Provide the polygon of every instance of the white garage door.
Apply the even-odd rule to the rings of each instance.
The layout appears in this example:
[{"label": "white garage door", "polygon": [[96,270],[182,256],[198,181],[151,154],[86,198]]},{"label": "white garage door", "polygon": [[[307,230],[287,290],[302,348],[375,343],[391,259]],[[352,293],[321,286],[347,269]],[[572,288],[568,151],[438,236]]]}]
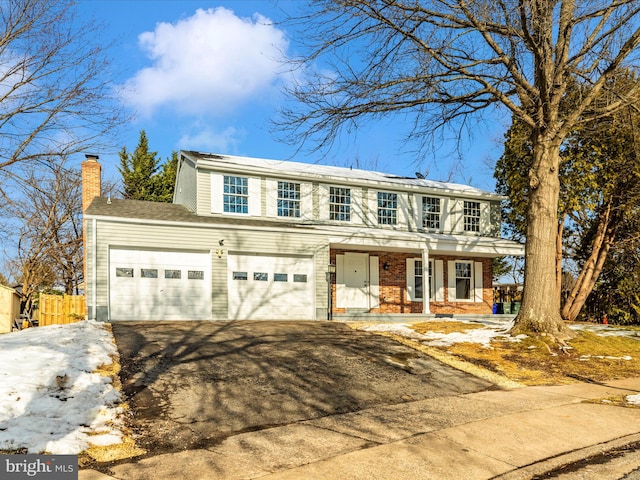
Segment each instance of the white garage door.
[{"label": "white garage door", "polygon": [[255,255],[228,255],[229,319],[266,319],[270,320],[285,319],[313,319],[315,310],[314,292],[313,261],[312,257],[294,257]]},{"label": "white garage door", "polygon": [[113,248],[110,251],[109,274],[109,303],[111,320],[211,320],[211,256],[209,252],[159,251]]}]

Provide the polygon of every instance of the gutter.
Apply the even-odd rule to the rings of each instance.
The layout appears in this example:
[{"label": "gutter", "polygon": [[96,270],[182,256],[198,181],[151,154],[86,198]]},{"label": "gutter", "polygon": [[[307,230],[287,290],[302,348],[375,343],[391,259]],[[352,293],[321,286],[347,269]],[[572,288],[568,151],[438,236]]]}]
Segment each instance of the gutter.
[{"label": "gutter", "polygon": [[97,246],[97,219],[93,218],[92,221],[92,229],[93,233],[92,238],[92,284],[92,320],[97,320],[97,290],[96,292],[97,284],[97,254],[96,250]]}]

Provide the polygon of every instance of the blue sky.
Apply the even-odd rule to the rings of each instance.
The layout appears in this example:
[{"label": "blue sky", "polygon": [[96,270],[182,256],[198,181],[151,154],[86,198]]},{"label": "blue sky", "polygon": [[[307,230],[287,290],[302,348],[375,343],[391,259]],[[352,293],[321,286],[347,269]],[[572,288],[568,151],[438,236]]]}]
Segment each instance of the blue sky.
[{"label": "blue sky", "polygon": [[105,26],[106,42],[110,36],[117,42],[110,51],[113,62],[114,88],[132,120],[119,131],[117,148],[110,152],[99,152],[106,180],[119,180],[117,150],[124,146],[132,150],[137,143],[140,130],[146,131],[152,149],[164,160],[175,150],[196,150],[217,153],[365,168],[410,176],[419,171],[436,180],[447,180],[453,168],[456,172],[452,180],[493,191],[492,164],[501,154],[502,135],[506,125],[503,120],[487,124],[470,139],[464,141],[459,158],[453,150],[453,143],[443,142],[440,148],[420,159],[403,140],[411,126],[400,116],[379,123],[362,125],[357,136],[342,136],[331,150],[312,154],[283,143],[271,131],[270,123],[284,99],[281,87],[291,79],[280,59],[294,53],[286,30],[277,24],[295,4],[294,0],[263,1],[121,0],[79,0],[79,11],[82,16],[95,18]]}]

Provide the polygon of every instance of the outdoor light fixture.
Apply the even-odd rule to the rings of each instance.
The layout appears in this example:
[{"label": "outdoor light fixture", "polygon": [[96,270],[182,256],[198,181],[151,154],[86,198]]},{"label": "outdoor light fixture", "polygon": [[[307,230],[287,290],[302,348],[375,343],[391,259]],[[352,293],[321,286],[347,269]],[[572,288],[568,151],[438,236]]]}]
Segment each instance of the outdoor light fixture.
[{"label": "outdoor light fixture", "polygon": [[220,260],[222,258],[224,251],[222,249],[218,249],[217,251],[216,249],[216,254]]},{"label": "outdoor light fixture", "polygon": [[327,271],[326,275],[327,283],[328,291],[327,289],[328,303],[327,316],[327,320],[332,320],[333,316],[332,288],[333,281],[333,277],[336,273],[336,265],[330,263],[327,267]]},{"label": "outdoor light fixture", "polygon": [[384,261],[383,268],[385,271],[389,270],[389,265],[386,261],[385,263]]}]

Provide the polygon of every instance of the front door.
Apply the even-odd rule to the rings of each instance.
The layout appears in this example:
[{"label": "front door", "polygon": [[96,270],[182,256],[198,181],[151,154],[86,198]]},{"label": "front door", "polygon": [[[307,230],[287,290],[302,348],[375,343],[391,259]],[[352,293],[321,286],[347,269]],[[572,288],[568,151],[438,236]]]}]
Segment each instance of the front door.
[{"label": "front door", "polygon": [[344,300],[346,308],[361,309],[369,309],[369,255],[366,253],[345,253],[344,258]]}]

